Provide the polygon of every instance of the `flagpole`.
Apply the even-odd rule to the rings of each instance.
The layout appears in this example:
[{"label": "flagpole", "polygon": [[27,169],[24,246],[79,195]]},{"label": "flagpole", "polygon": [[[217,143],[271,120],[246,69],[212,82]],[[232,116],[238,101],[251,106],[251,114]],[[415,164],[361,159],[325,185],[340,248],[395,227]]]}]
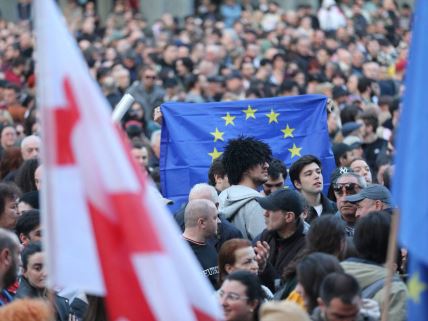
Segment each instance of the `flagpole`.
[{"label": "flagpole", "polygon": [[387,255],[386,267],[387,271],[387,275],[385,280],[384,289],[384,302],[381,308],[381,321],[388,321],[390,304],[390,298],[392,284],[392,280],[394,273],[394,265],[396,261],[397,247],[397,233],[398,229],[399,213],[398,209],[394,209],[393,212],[391,225],[390,230],[390,234]]},{"label": "flagpole", "polygon": [[126,93],[119,102],[116,106],[113,112],[112,117],[113,122],[120,122],[126,112],[130,107],[135,100],[133,96],[131,94],[127,93]]}]

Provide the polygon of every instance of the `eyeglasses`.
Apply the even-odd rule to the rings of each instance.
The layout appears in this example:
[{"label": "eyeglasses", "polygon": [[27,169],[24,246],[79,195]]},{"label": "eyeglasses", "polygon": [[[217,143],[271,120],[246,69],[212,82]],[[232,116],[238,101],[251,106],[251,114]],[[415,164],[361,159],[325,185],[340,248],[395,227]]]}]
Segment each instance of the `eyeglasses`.
[{"label": "eyeglasses", "polygon": [[219,297],[224,300],[228,300],[234,302],[241,300],[247,300],[248,298],[249,297],[239,295],[238,293],[230,292],[227,293],[221,290],[218,293]]},{"label": "eyeglasses", "polygon": [[357,186],[358,188],[361,187],[357,184],[353,183],[348,183],[346,184],[334,184],[333,186],[333,190],[337,195],[342,196],[344,193],[344,189],[346,194],[347,195],[353,195],[357,193]]},{"label": "eyeglasses", "polygon": [[149,75],[145,76],[145,79],[156,79],[156,76],[152,76]]}]

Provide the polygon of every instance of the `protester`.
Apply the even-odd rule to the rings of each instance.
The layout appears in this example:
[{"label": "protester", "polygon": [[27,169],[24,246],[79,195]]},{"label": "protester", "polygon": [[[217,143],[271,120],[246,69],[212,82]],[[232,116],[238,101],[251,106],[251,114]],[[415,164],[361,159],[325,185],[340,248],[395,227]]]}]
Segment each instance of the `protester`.
[{"label": "protester", "polygon": [[[23,270],[23,274],[21,277],[18,289],[16,294],[16,298],[42,298],[48,300],[48,290],[46,287],[46,282],[45,257],[39,242],[31,243],[25,247],[21,254],[21,258]],[[70,308],[68,302],[65,298],[58,296],[55,292],[54,297],[54,306],[56,313],[56,320],[61,321],[69,321]]]},{"label": "protester", "polygon": [[216,207],[214,203],[205,199],[196,199],[188,202],[184,214],[184,218],[185,228],[183,233],[183,237],[189,244],[200,263],[204,274],[205,274],[210,281],[213,287],[217,287],[218,277],[217,253],[215,248],[206,241],[217,233],[217,228],[219,221]]},{"label": "protester", "polygon": [[[215,247],[218,251],[220,249],[223,243],[230,239],[237,238],[242,238],[242,233],[233,225],[226,219],[222,213],[218,213],[219,221],[217,231],[217,233],[208,239],[208,243]],[[201,199],[205,199],[213,202],[218,209],[219,203],[219,198],[216,191],[214,187],[204,183],[200,183],[192,187],[189,194],[189,202],[194,200]],[[180,227],[183,232],[185,228],[185,222],[184,217],[186,208],[188,203],[174,215],[174,219]]]},{"label": "protester", "polygon": [[305,257],[297,266],[297,282],[296,292],[300,293],[304,300],[304,305],[308,313],[311,314],[317,305],[317,301],[320,295],[321,284],[324,279],[329,273],[338,272],[343,272],[343,270],[338,259],[332,255],[316,252]]},{"label": "protester", "polygon": [[323,176],[321,170],[321,163],[319,159],[312,155],[305,155],[293,163],[290,169],[290,179],[294,186],[302,195],[310,205],[310,211],[307,219],[309,222],[320,215],[333,214],[336,210],[335,205],[323,195]]},{"label": "protester", "polygon": [[354,227],[357,219],[356,216],[356,212],[357,208],[356,205],[350,202],[346,198],[346,196],[353,195],[357,193],[366,186],[365,179],[360,176],[352,172],[345,172],[337,178],[333,184],[333,189],[336,200],[338,210],[336,214],[338,216],[345,222],[346,226],[346,231],[348,236],[353,236],[354,231]]},{"label": "protester", "polygon": [[268,180],[262,185],[263,189],[262,193],[265,195],[269,195],[273,192],[284,187],[284,184],[287,177],[287,170],[286,166],[282,160],[276,159],[272,159],[269,164],[268,171]]},{"label": "protester", "polygon": [[16,186],[12,184],[0,183],[0,227],[5,229],[14,230],[17,222],[18,216],[18,199],[20,195],[20,191]]},{"label": "protester", "polygon": [[367,215],[371,212],[376,211],[384,211],[392,213],[392,198],[391,194],[387,188],[381,185],[377,184],[373,184],[368,186],[355,195],[347,196],[346,200],[353,203],[357,204],[356,217],[357,219],[361,218]]},{"label": "protester", "polygon": [[[219,274],[219,284],[223,283],[224,280],[227,275],[235,271],[244,270],[251,272],[258,275],[259,271],[263,271],[266,264],[266,260],[259,260],[254,249],[251,244],[251,242],[245,239],[230,239],[221,246],[218,256]],[[266,286],[262,285],[267,300],[273,299],[273,294]]]},{"label": "protester", "polygon": [[318,299],[318,306],[312,314],[312,321],[337,321],[347,319],[359,321],[373,321],[377,319],[361,312],[361,299],[360,288],[355,278],[342,272],[335,272],[326,276],[320,287],[320,295]]},{"label": "protester", "polygon": [[22,245],[26,246],[33,242],[41,241],[42,233],[41,235],[40,217],[40,213],[37,209],[33,209],[24,212],[18,218],[16,226],[15,231]]},{"label": "protester", "polygon": [[250,137],[241,137],[236,139],[230,140],[224,150],[222,162],[231,186],[225,190],[220,195],[220,204],[219,209],[225,216],[230,221],[240,230],[245,238],[252,240],[264,230],[265,224],[263,217],[264,210],[255,199],[261,195],[257,192],[257,188],[268,180],[268,162],[271,160],[272,154],[270,147],[261,141]]},{"label": "protester", "polygon": [[208,172],[208,182],[212,187],[213,185],[219,194],[224,190],[230,186],[228,178],[222,163],[222,158],[220,157],[213,161]]},{"label": "protester", "polygon": [[265,297],[264,292],[256,275],[248,271],[236,271],[227,276],[218,292],[220,304],[223,308],[225,317],[225,321],[258,321],[258,311],[262,302],[264,301]]},{"label": "protester", "polygon": [[266,197],[260,197],[255,200],[260,203],[261,207],[266,210],[265,216],[266,218],[266,228],[260,236],[260,240],[269,244],[269,259],[266,267],[261,274],[261,279],[264,285],[268,286],[273,291],[278,290],[281,280],[281,276],[284,270],[291,261],[303,250],[305,243],[305,236],[304,223],[300,216],[303,211],[303,203],[300,194],[293,190],[282,189],[275,192]]},{"label": "protester", "polygon": [[13,296],[7,289],[15,283],[17,278],[18,268],[20,264],[19,255],[19,243],[18,239],[15,234],[10,231],[3,228],[0,228],[0,273],[0,307],[4,306],[13,300]]},{"label": "protester", "polygon": [[356,173],[364,178],[367,184],[371,184],[373,180],[372,178],[372,174],[370,168],[367,163],[363,158],[355,158],[350,162],[349,167]]},{"label": "protester", "polygon": [[[357,280],[363,292],[365,298],[371,298],[378,302],[379,306],[382,307],[385,301],[385,292],[383,288],[384,283],[387,273],[387,269],[383,266],[386,261],[390,231],[391,219],[391,215],[384,212],[372,212],[372,213],[360,219],[355,228],[354,241],[359,257],[355,258],[350,258],[342,263],[345,272],[354,276]],[[406,320],[406,305],[407,289],[403,281],[397,276],[392,279],[390,295],[389,293],[390,307],[388,313],[388,320]]]}]

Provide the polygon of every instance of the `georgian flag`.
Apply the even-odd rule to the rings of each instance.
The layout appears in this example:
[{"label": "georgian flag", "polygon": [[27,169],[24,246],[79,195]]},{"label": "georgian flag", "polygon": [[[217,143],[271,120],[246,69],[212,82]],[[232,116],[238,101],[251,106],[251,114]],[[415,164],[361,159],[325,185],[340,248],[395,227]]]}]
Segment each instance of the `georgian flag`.
[{"label": "georgian flag", "polygon": [[191,251],[185,243],[157,193],[139,172],[131,157],[127,146],[121,138],[120,130],[112,122],[108,104],[99,88],[90,75],[85,62],[74,40],[67,30],[64,18],[52,0],[36,0],[36,22],[37,100],[41,115],[43,143],[42,220],[45,234],[44,243],[48,258],[49,286],[65,286],[80,289],[88,293],[106,296],[108,310],[111,320],[117,321],[158,320],[218,320],[222,318],[219,306],[213,295],[213,290],[202,274],[199,266]]}]

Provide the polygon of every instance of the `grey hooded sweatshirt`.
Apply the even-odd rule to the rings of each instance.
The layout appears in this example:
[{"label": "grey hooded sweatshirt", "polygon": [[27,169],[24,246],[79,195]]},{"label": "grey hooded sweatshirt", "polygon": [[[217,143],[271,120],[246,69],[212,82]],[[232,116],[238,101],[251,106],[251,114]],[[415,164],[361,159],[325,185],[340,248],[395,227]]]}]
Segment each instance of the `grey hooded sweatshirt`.
[{"label": "grey hooded sweatshirt", "polygon": [[242,232],[244,238],[252,240],[262,232],[265,228],[264,210],[254,198],[262,196],[255,190],[242,185],[233,185],[225,190],[219,195],[220,201],[219,211],[224,214],[224,216]]}]

